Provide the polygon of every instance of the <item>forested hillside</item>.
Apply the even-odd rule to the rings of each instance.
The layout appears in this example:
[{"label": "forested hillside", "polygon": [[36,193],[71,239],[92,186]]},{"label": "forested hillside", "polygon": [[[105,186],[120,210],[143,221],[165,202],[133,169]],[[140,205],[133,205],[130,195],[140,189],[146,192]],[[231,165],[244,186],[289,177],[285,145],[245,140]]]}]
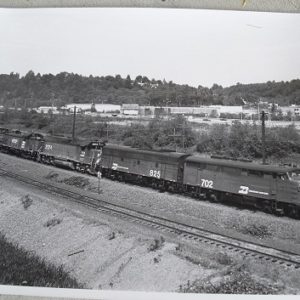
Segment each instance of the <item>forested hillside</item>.
[{"label": "forested hillside", "polygon": [[201,86],[193,87],[186,85],[181,85],[163,80],[150,79],[145,76],[138,76],[132,80],[129,75],[124,79],[120,75],[103,77],[93,76],[86,77],[76,74],[63,72],[56,75],[48,74],[41,75],[30,71],[23,77],[16,73],[4,74],[0,75],[0,105],[6,106],[29,107],[35,107],[45,105],[50,105],[61,106],[67,103],[110,103],[114,104],[135,103],[142,105],[171,106],[184,106],[215,105],[219,104],[230,105],[241,105],[247,103],[254,103],[260,100],[277,103],[281,105],[300,104],[300,80],[296,79],[288,82],[270,82],[258,84],[239,84],[226,88],[216,84],[209,88]]}]

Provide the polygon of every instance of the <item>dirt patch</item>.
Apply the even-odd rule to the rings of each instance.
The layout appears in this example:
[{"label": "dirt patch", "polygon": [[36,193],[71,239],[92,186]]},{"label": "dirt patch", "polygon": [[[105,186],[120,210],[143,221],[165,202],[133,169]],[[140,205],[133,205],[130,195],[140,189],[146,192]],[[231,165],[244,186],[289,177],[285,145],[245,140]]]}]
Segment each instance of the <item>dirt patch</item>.
[{"label": "dirt patch", "polygon": [[51,171],[43,178],[57,182],[62,183],[79,188],[85,188],[89,186],[90,184],[90,182],[88,178],[80,176],[72,176],[65,178],[60,179],[60,175],[57,173],[53,171]]},{"label": "dirt patch", "polygon": [[180,257],[195,265],[202,266],[203,268],[212,269],[219,269],[224,267],[225,266],[229,266],[234,264],[234,259],[225,253],[221,252],[205,253],[203,252],[201,256],[197,253],[188,253],[181,248],[176,248],[176,254]]},{"label": "dirt patch", "polygon": [[90,183],[88,178],[86,178],[79,176],[71,176],[71,177],[61,180],[60,182],[65,184],[74,186],[80,188],[86,188]]},{"label": "dirt patch", "polygon": [[58,178],[59,174],[53,171],[50,171],[45,177],[45,179],[54,180]]}]

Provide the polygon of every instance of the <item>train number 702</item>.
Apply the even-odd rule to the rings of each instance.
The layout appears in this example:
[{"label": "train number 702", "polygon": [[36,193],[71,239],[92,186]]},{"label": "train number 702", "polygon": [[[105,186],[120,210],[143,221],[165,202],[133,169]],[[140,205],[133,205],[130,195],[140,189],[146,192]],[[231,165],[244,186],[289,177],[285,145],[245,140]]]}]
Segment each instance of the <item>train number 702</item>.
[{"label": "train number 702", "polygon": [[209,188],[213,188],[213,181],[211,180],[201,179],[201,187]]}]

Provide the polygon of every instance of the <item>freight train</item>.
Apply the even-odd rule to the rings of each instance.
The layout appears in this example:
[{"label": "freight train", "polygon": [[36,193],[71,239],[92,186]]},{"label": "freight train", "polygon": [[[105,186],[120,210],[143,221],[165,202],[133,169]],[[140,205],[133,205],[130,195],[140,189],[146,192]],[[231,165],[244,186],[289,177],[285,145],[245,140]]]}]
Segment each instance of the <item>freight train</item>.
[{"label": "freight train", "polygon": [[103,176],[114,180],[130,182],[155,188],[164,191],[187,194],[199,199],[208,200],[214,202],[234,202],[242,206],[251,206],[266,212],[296,218],[300,218],[300,169],[292,166],[279,166],[263,165],[245,161],[233,160],[217,157],[205,158],[183,153],[140,150],[118,145],[106,144],[101,141],[92,141],[74,144],[69,139],[61,137],[47,137],[40,134],[25,134],[19,131],[10,131],[4,128],[0,129],[0,151],[35,160],[38,162],[67,167],[77,171],[95,174],[101,172]]}]

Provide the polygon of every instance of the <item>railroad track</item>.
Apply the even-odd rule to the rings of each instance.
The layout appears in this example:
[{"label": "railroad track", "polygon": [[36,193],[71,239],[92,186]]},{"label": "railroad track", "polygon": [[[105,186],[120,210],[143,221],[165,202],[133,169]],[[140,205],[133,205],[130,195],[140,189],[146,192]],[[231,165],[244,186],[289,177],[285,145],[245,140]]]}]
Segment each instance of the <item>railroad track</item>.
[{"label": "railroad track", "polygon": [[62,187],[50,182],[31,178],[0,168],[0,176],[8,177],[30,185],[59,196],[63,196],[68,199],[92,208],[98,211],[129,222],[153,228],[163,233],[169,233],[186,240],[192,241],[199,243],[206,244],[235,253],[240,253],[246,256],[253,257],[257,259],[268,261],[296,269],[300,268],[300,256],[294,253],[268,247],[255,243],[246,241],[228,236],[217,234],[211,231],[184,224],[146,213],[131,209],[99,199],[98,196],[85,195],[85,190],[80,194],[71,190],[66,187]]}]

